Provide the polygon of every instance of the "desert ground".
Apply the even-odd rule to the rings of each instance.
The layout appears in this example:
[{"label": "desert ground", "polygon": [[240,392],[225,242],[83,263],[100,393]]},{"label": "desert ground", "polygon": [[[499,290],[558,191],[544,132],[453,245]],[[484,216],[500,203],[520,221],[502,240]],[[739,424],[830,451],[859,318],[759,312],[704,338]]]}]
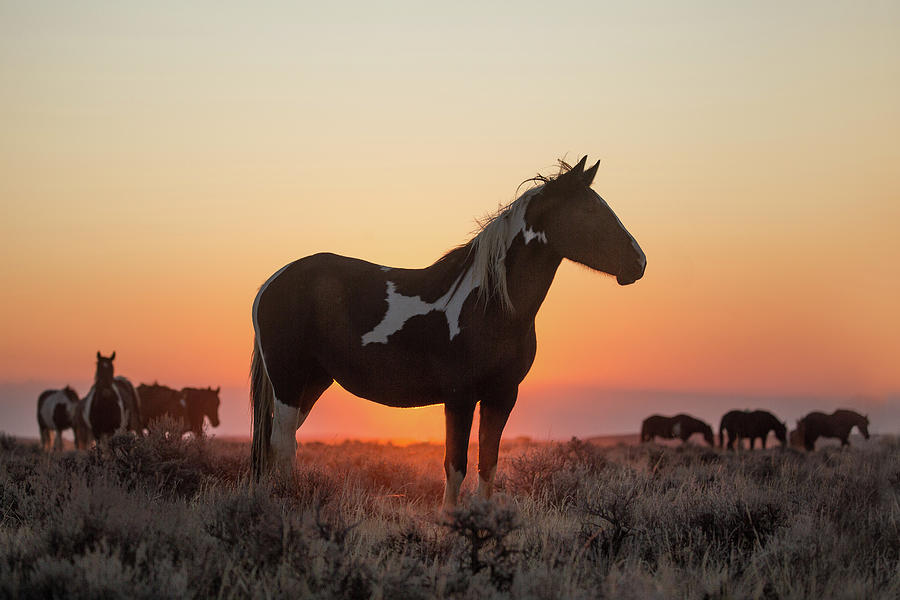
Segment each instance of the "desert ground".
[{"label": "desert ground", "polygon": [[476,447],[472,446],[462,508],[447,516],[438,511],[443,488],[442,445],[357,442],[301,444],[296,471],[251,486],[247,442],[171,436],[155,429],[147,438],[122,435],[86,452],[45,453],[32,441],[0,436],[0,597],[19,598],[473,598],[900,598],[900,439],[881,435],[844,449],[829,444],[811,453],[787,449],[727,452],[697,444],[633,444],[634,438],[538,443],[523,439],[504,441],[494,500],[486,503],[473,498]]}]

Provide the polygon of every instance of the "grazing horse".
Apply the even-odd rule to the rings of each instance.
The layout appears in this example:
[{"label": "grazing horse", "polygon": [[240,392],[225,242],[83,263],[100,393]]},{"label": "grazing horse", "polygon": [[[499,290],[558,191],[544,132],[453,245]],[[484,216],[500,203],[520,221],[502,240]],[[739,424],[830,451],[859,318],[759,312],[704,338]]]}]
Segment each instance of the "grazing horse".
[{"label": "grazing horse", "polygon": [[98,350],[94,384],[84,399],[79,403],[75,417],[76,445],[80,448],[86,448],[92,439],[100,441],[117,432],[127,430],[140,431],[140,399],[136,390],[128,379],[121,376],[115,378],[113,363],[115,352],[109,357],[103,357]]},{"label": "grazing horse", "polygon": [[444,509],[455,507],[467,467],[467,448],[476,403],[480,402],[478,495],[491,496],[501,434],[517,398],[518,386],[530,369],[536,353],[535,317],[564,257],[615,277],[620,286],[633,283],[643,276],[647,262],[643,251],[604,200],[590,188],[600,162],[585,171],[586,156],[573,169],[561,162],[560,174],[552,178],[539,176],[532,180],[538,184],[490,218],[469,242],[449,252],[426,269],[393,268],[327,253],[302,258],[279,269],[260,288],[251,309],[255,336],[251,366],[252,442],[252,472],[257,479],[272,463],[288,468],[296,458],[296,433],[319,397],[335,381],[354,395],[388,406],[409,408],[443,403],[446,424]]},{"label": "grazing horse", "polygon": [[214,389],[210,388],[183,388],[182,393],[186,407],[187,423],[190,431],[197,435],[202,435],[204,416],[208,418],[212,427],[218,427],[220,423],[218,413],[220,402],[219,396],[220,388]]},{"label": "grazing horse", "polygon": [[155,382],[151,385],[143,384],[138,385],[138,393],[141,399],[141,429],[148,429],[151,423],[167,416],[176,421],[187,423],[187,411],[184,391],[176,390]]},{"label": "grazing horse", "polygon": [[829,415],[821,412],[811,412],[799,421],[797,430],[805,448],[809,451],[814,450],[817,437],[840,438],[842,447],[849,445],[849,435],[853,427],[857,428],[867,441],[870,437],[868,430],[869,421],[868,417],[851,410],[839,409]]},{"label": "grazing horse", "polygon": [[53,450],[63,450],[62,432],[67,429],[73,428],[73,416],[79,400],[77,393],[71,387],[67,386],[61,390],[46,390],[39,395],[37,406],[37,417],[42,445],[45,450],[50,450],[51,442],[51,433],[55,432],[53,443]]},{"label": "grazing horse", "polygon": [[770,412],[761,410],[749,411],[732,410],[724,415],[720,423],[719,446],[723,446],[725,431],[728,435],[727,449],[733,450],[735,440],[740,441],[747,437],[750,441],[750,449],[754,448],[756,438],[760,438],[762,448],[766,448],[766,442],[770,431],[774,431],[783,448],[787,442],[787,429],[786,424],[780,421]]},{"label": "grazing horse", "polygon": [[647,418],[642,422],[641,435],[641,442],[651,442],[656,436],[665,439],[671,439],[680,438],[684,444],[694,433],[701,433],[707,443],[711,446],[715,446],[713,431],[710,425],[700,420],[685,414],[679,414],[673,417],[667,417],[659,415],[653,415]]}]

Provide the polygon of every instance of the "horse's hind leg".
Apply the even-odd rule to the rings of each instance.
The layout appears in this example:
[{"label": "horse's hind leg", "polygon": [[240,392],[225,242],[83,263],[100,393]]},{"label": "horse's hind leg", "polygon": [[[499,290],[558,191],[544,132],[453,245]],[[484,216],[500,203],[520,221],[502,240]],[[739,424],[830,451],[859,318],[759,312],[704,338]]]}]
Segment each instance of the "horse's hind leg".
[{"label": "horse's hind leg", "polygon": [[51,447],[50,430],[40,425],[40,434],[42,449],[46,451],[49,451]]},{"label": "horse's hind leg", "polygon": [[297,449],[296,432],[308,416],[313,406],[318,399],[334,380],[316,363],[309,363],[300,366],[294,373],[273,377],[274,405],[271,444],[273,462],[281,468],[292,468]]},{"label": "horse's hind leg", "polygon": [[55,451],[63,451],[63,445],[62,430],[56,429],[54,432],[54,438],[55,436],[53,447]]}]

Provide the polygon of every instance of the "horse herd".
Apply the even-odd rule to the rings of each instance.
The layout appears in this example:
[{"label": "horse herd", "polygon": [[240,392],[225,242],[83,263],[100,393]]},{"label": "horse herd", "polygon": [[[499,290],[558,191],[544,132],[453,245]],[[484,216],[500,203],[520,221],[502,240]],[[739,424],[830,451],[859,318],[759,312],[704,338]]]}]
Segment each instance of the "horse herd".
[{"label": "horse herd", "polygon": [[[865,439],[869,439],[868,418],[852,410],[840,409],[830,414],[811,412],[797,422],[797,428],[788,435],[786,423],[781,421],[770,412],[762,410],[747,411],[733,410],[723,416],[720,423],[718,447],[726,447],[725,438],[727,433],[727,448],[732,451],[736,442],[741,446],[744,439],[749,440],[750,448],[754,449],[756,439],[760,438],[762,448],[766,447],[767,438],[772,431],[783,447],[790,445],[812,451],[818,437],[839,438],[843,447],[849,444],[849,433],[856,426]],[[654,415],[642,421],[641,442],[650,442],[656,437],[667,439],[681,439],[683,443],[695,433],[700,433],[710,446],[715,446],[713,431],[708,423],[685,414],[681,414],[671,417]]]},{"label": "horse herd", "polygon": [[136,389],[126,377],[114,375],[115,351],[107,358],[98,351],[94,383],[86,396],[82,399],[69,385],[60,390],[46,390],[38,397],[37,416],[42,446],[46,449],[62,449],[62,432],[72,428],[77,449],[86,449],[92,441],[101,441],[120,431],[130,431],[141,433],[154,421],[167,417],[182,422],[185,427],[196,435],[201,434],[205,417],[214,428],[219,425],[218,409],[220,388],[187,388],[177,390],[155,383],[151,385],[141,384]]}]

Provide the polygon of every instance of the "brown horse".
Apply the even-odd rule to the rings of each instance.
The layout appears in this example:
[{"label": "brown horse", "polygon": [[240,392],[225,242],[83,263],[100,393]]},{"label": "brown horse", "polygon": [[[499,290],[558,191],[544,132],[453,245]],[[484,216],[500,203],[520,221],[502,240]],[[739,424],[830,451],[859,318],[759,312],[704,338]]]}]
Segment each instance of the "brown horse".
[{"label": "brown horse", "polygon": [[220,388],[185,388],[181,391],[186,406],[187,426],[196,436],[202,433],[204,418],[208,418],[212,427],[218,427],[220,423],[218,413],[220,402],[219,396]]},{"label": "brown horse", "polygon": [[857,428],[867,441],[870,437],[868,430],[869,421],[868,417],[847,409],[838,409],[829,415],[821,412],[811,412],[797,422],[797,430],[806,450],[810,451],[814,450],[816,441],[819,437],[840,438],[842,447],[849,445],[849,435],[853,427]]},{"label": "brown horse", "polygon": [[151,385],[141,384],[138,388],[142,404],[141,422],[143,428],[148,428],[151,422],[167,417],[177,421],[181,421],[185,430],[190,431],[197,435],[202,433],[204,418],[208,418],[212,427],[218,427],[219,423],[218,410],[220,402],[219,397],[220,388],[184,388],[180,391],[155,383]]},{"label": "brown horse", "polygon": [[685,414],[679,414],[673,417],[654,415],[647,418],[642,422],[641,435],[641,442],[651,442],[656,436],[665,439],[671,439],[680,438],[684,444],[693,433],[701,433],[707,443],[711,446],[715,445],[712,427],[703,421]]},{"label": "brown horse", "polygon": [[187,412],[184,391],[179,391],[155,382],[151,385],[143,384],[138,385],[138,393],[141,399],[141,429],[149,429],[151,423],[165,417],[169,417],[176,421],[187,422]]},{"label": "brown horse", "polygon": [[535,178],[538,184],[492,217],[475,237],[424,269],[392,268],[332,254],[316,254],[283,266],[262,285],[253,304],[252,317],[255,334],[251,371],[252,437],[252,471],[256,478],[272,464],[291,465],[296,457],[296,432],[319,397],[335,381],[353,394],[387,406],[406,407],[444,404],[446,427],[444,508],[454,507],[466,472],[468,443],[475,405],[480,402],[478,492],[483,498],[491,496],[501,434],[517,398],[518,386],[532,366],[536,350],[535,317],[564,257],[615,276],[620,285],[632,284],[643,276],[647,260],[642,250],[605,201],[590,188],[599,163],[585,171],[586,156],[571,170],[563,162],[560,176]]},{"label": "brown horse", "polygon": [[76,392],[67,385],[63,390],[46,390],[39,395],[37,406],[37,416],[42,446],[45,450],[50,450],[51,444],[51,434],[55,433],[53,444],[53,450],[63,450],[62,432],[67,429],[73,428],[73,418],[79,399]]},{"label": "brown horse", "polygon": [[724,447],[724,435],[727,430],[728,436],[727,449],[734,449],[734,442],[746,438],[750,440],[750,449],[754,448],[756,438],[760,438],[762,448],[766,448],[766,442],[770,431],[774,431],[783,448],[787,442],[787,429],[786,424],[778,420],[774,415],[767,411],[758,410],[754,411],[742,411],[734,410],[725,414],[720,422],[719,447]]}]

